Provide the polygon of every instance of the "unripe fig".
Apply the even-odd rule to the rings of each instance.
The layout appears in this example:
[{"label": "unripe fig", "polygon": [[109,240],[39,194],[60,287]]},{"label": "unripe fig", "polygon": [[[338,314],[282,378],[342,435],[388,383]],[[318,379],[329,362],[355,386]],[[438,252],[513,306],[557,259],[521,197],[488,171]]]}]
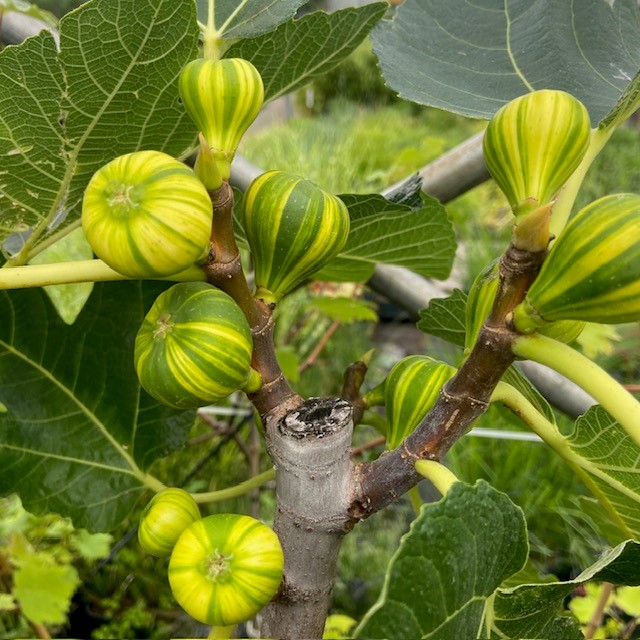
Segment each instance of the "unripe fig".
[{"label": "unripe fig", "polygon": [[[468,353],[475,344],[481,328],[490,313],[499,286],[499,261],[495,260],[479,273],[472,286],[467,300],[466,317],[465,352]],[[586,323],[574,320],[564,320],[556,322],[546,322],[537,327],[537,332],[564,343],[571,343],[580,335]]]},{"label": "unripe fig", "polygon": [[350,222],[347,206],[338,198],[324,191],[310,181],[282,171],[273,171],[260,175],[247,189],[243,201],[245,230],[255,264],[256,297],[261,298],[267,302],[277,302],[281,297],[322,268],[339,253],[346,243],[349,232]]},{"label": "unripe fig", "polygon": [[155,495],[147,505],[141,514],[138,532],[138,539],[141,546],[147,553],[159,557],[164,557],[169,555],[182,532],[191,524],[201,517],[198,506],[192,496],[187,492],[178,488],[168,488]]},{"label": "unripe fig", "polygon": [[196,521],[185,530],[178,540],[171,555],[168,570],[169,583],[174,596],[180,605],[195,619],[205,624],[221,626],[229,626],[250,619],[271,600],[276,593],[282,579],[284,561],[282,549],[277,536],[269,527],[249,516],[232,514],[218,514]]},{"label": "unripe fig", "polygon": [[400,361],[393,367],[385,381],[385,404],[389,426],[387,437],[387,449],[394,449],[412,432],[435,403],[441,388],[457,371],[454,367],[426,356],[414,355],[407,357]]},{"label": "unripe fig", "polygon": [[86,236],[95,254],[116,271],[131,278],[150,278],[170,276],[188,268],[201,258],[209,242],[212,223],[212,204],[207,191],[190,168],[166,154],[155,151],[140,151],[118,157],[105,165],[94,174],[85,190],[82,208],[82,225]]},{"label": "unripe fig", "polygon": [[179,93],[186,110],[204,137],[214,157],[222,178],[226,180],[230,175],[230,165],[239,144],[241,138],[259,113],[264,100],[264,91],[262,79],[256,68],[248,61],[238,58],[230,58],[216,61],[204,59],[196,59],[187,64],[181,73],[179,80]]},{"label": "unripe fig", "polygon": [[249,392],[256,391],[261,383],[259,374],[251,368],[252,340],[250,329],[242,311],[230,296],[207,283],[190,282],[176,284],[159,296],[146,316],[136,338],[134,352],[135,367],[141,384],[148,393],[165,404],[177,408],[198,407],[220,401],[239,389]]},{"label": "unripe fig", "polygon": [[467,300],[465,323],[465,352],[467,352],[474,346],[481,328],[492,308],[499,284],[499,260],[494,260],[481,271],[475,279],[471,287]]},{"label": "unripe fig", "polygon": [[556,241],[543,265],[539,275],[530,288],[524,301],[514,311],[514,324],[519,331],[530,334],[547,321],[573,320],[611,324],[640,320],[640,196],[635,194],[609,195],[588,205],[572,219]]},{"label": "unripe fig", "polygon": [[549,203],[582,161],[590,140],[590,122],[588,112],[582,103],[566,92],[555,90],[540,90],[519,97],[504,105],[492,118],[485,133],[483,146],[485,161],[494,179],[505,195],[515,215],[520,216]]}]

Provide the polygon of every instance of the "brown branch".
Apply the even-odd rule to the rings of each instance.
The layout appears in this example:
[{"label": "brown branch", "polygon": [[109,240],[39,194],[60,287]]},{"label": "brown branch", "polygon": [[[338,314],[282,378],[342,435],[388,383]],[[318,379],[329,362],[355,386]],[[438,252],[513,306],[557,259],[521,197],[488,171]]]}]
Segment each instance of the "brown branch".
[{"label": "brown branch", "polygon": [[51,636],[48,631],[48,630],[44,625],[30,621],[32,627],[36,633],[38,637],[44,640],[50,640]]},{"label": "brown branch", "polygon": [[516,335],[509,325],[511,311],[520,302],[539,271],[546,252],[528,253],[510,245],[503,256],[500,267],[500,284],[492,312],[482,329],[474,348],[455,376],[444,386],[435,405],[414,431],[398,448],[382,455],[374,461],[357,465],[353,473],[353,494],[349,514],[353,522],[364,519],[391,503],[417,483],[420,477],[415,470],[415,461],[422,459],[440,459],[488,407],[491,393],[514,358],[511,352],[511,342]]},{"label": "brown branch", "polygon": [[365,451],[372,449],[386,442],[386,439],[383,435],[373,440],[358,447],[352,448],[350,454],[351,458],[357,457],[357,456]]},{"label": "brown branch", "polygon": [[325,333],[318,342],[311,353],[304,362],[302,362],[298,369],[299,373],[303,373],[307,369],[313,365],[320,354],[336,331],[341,326],[341,322],[335,320],[329,327]]},{"label": "brown branch", "polygon": [[273,307],[253,298],[243,270],[233,228],[233,192],[228,183],[224,183],[221,187],[210,194],[213,207],[213,220],[209,260],[202,267],[208,282],[221,289],[233,298],[243,311],[251,329],[253,340],[252,366],[261,374],[263,381],[263,388],[248,396],[265,422],[274,411],[280,417],[303,401],[291,388],[282,373],[276,357],[273,339]]},{"label": "brown branch", "polygon": [[591,639],[602,623],[605,608],[613,590],[614,586],[611,582],[603,582],[601,592],[598,601],[585,630],[585,640]]}]

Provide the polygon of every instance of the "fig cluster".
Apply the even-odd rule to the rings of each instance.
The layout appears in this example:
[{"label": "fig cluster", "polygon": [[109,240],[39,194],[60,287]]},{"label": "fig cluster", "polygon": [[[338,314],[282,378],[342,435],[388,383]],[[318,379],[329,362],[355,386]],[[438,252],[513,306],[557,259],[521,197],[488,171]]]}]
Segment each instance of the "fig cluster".
[{"label": "fig cluster", "polygon": [[[195,171],[162,151],[137,151],[116,158],[94,173],[85,192],[82,209],[82,226],[95,254],[115,270],[128,278],[171,278],[210,259],[211,240],[217,234],[212,202],[213,192],[229,178],[231,163],[241,138],[260,111],[264,97],[263,81],[252,63],[242,59],[194,60],[186,65],[178,81],[182,103],[199,130],[201,145]],[[180,282],[161,294],[148,312],[135,340],[135,370],[144,389],[159,401],[176,408],[194,408],[215,403],[241,389],[250,394],[261,387],[260,375],[251,367],[253,340],[245,314],[231,297],[205,282]],[[244,197],[244,223],[255,267],[256,297],[273,303],[325,266],[345,245],[349,231],[349,214],[343,202],[309,181],[284,172],[273,171],[256,178]]]},{"label": "fig cluster", "polygon": [[139,544],[146,552],[159,557],[169,556],[168,579],[173,595],[186,612],[202,623],[217,626],[229,626],[250,619],[274,597],[282,579],[284,561],[282,549],[277,536],[268,526],[249,516],[234,514],[218,514],[201,518],[197,504],[189,493],[177,488],[169,488],[157,494],[149,503],[141,515],[138,533]]}]

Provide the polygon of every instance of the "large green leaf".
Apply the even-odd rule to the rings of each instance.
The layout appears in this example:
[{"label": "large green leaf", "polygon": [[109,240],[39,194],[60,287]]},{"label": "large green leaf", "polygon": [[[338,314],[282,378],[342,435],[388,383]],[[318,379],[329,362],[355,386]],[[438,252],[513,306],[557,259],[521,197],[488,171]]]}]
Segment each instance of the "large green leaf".
[{"label": "large green leaf", "polygon": [[219,38],[224,39],[252,37],[272,30],[295,14],[298,8],[309,0],[196,0],[199,17],[202,23],[207,24],[210,6],[213,8],[213,24]]},{"label": "large green leaf", "polygon": [[[50,33],[43,33],[17,47],[7,47],[0,55],[0,154],[2,161],[0,187],[0,241],[10,234],[39,225],[38,234],[49,231],[66,215],[66,223],[78,218],[82,193],[93,172],[114,156],[140,149],[157,149],[176,156],[184,153],[195,137],[195,128],[178,102],[177,80],[180,69],[195,55],[198,35],[195,8],[191,0],[93,0],[67,16],[60,22],[60,53]],[[21,238],[14,235],[4,247],[11,252],[19,251]]]},{"label": "large green leaf", "polygon": [[455,288],[450,296],[443,298],[433,298],[425,309],[420,310],[417,327],[422,331],[440,338],[462,348],[465,343],[465,318],[467,299],[466,293]]},{"label": "large green leaf", "polygon": [[607,115],[640,68],[640,7],[636,0],[458,0],[406,0],[398,9],[394,20],[382,22],[373,33],[374,45],[387,83],[404,98],[469,116],[488,119],[506,102],[528,91],[546,88],[563,89],[573,94],[587,106],[594,126]]},{"label": "large green leaf", "polygon": [[97,284],[86,306],[72,327],[65,325],[41,289],[0,292],[0,402],[7,409],[0,416],[0,494],[17,492],[28,510],[40,514],[53,511],[73,518],[75,525],[95,531],[111,529],[127,515],[144,488],[144,471],[152,461],[180,447],[194,419],[193,411],[176,411],[159,404],[140,389],[133,365],[133,342],[144,315],[164,285],[124,282]]},{"label": "large green leaf", "polygon": [[555,638],[570,639],[583,637],[574,621],[557,615],[564,600],[576,588],[591,580],[599,582],[607,581],[617,585],[640,585],[640,544],[634,541],[627,541],[608,551],[595,563],[574,579],[564,582],[550,582],[542,584],[528,584],[509,589],[498,589],[493,605],[492,638]]},{"label": "large green leaf", "polygon": [[443,207],[436,200],[425,195],[422,200],[422,208],[416,209],[406,205],[394,203],[377,194],[369,195],[348,194],[339,196],[348,207],[351,221],[351,227],[347,243],[338,258],[320,273],[321,277],[331,280],[364,281],[370,277],[376,264],[381,263],[402,266],[426,277],[446,278],[450,272],[456,248],[455,235]]},{"label": "large green leaf", "polygon": [[560,638],[568,640],[582,638],[577,621],[562,615],[563,600],[577,587],[590,580],[611,582],[617,585],[636,585],[640,583],[640,543],[628,541],[605,553],[597,562],[571,581],[528,584],[502,589],[501,584],[522,569],[526,561],[528,549],[525,520],[521,510],[506,496],[479,480],[474,486],[456,483],[440,502],[424,506],[390,563],[381,596],[355,631],[354,638],[419,638],[433,640],[475,640],[486,635],[488,625],[492,638]]},{"label": "large green leaf", "polygon": [[315,12],[285,23],[272,32],[259,37],[243,40],[233,46],[225,53],[225,57],[240,57],[251,61],[261,73],[265,87],[265,100],[271,100],[300,88],[332,69],[345,59],[364,39],[373,27],[383,16],[388,5],[379,2],[356,8],[349,8],[331,13]]},{"label": "large green leaf", "polygon": [[595,487],[594,492],[608,512],[609,517],[630,537],[640,540],[640,447],[616,421],[601,406],[597,405],[592,407],[576,421],[573,433],[566,439],[573,455],[572,458],[588,476]]},{"label": "large green leaf", "polygon": [[520,570],[527,561],[528,547],[524,514],[504,495],[480,480],[475,486],[455,483],[439,503],[425,505],[391,561],[380,598],[356,630],[354,637],[371,638],[423,638],[447,640],[469,640],[483,637],[482,629],[483,615],[489,599],[504,580]]}]

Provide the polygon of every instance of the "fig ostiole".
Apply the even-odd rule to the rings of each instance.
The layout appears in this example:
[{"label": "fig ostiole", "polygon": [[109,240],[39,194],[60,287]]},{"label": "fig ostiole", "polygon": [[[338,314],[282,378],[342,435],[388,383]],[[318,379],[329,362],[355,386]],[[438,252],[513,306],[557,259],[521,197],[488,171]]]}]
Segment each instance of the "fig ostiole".
[{"label": "fig ostiole", "polygon": [[185,529],[174,546],[169,563],[168,576],[172,592],[178,603],[195,619],[205,624],[220,626],[229,626],[250,619],[271,600],[276,593],[282,579],[284,561],[282,549],[277,536],[268,526],[249,516],[233,514],[217,514],[198,520]]},{"label": "fig ostiole", "polygon": [[245,230],[255,264],[256,297],[268,303],[275,302],[328,264],[345,246],[351,226],[347,206],[337,197],[328,193],[310,181],[282,171],[272,171],[261,175],[247,189],[243,201]]},{"label": "fig ostiole", "polygon": [[262,78],[253,64],[246,60],[238,58],[229,58],[220,60],[196,59],[187,64],[182,71],[179,80],[179,93],[185,109],[198,128],[207,144],[221,178],[225,180],[229,178],[231,164],[241,138],[260,112],[264,99],[264,88]]},{"label": "fig ostiole", "polygon": [[201,517],[198,506],[192,496],[187,492],[178,488],[168,488],[155,495],[147,505],[141,514],[138,531],[138,540],[142,548],[151,555],[162,557],[169,556],[176,542],[183,531],[191,524]]},{"label": "fig ostiole", "polygon": [[140,151],[118,157],[105,165],[93,175],[84,193],[82,208],[82,225],[86,236],[95,254],[114,270],[130,278],[156,278],[174,275],[193,265],[207,249],[210,239],[212,220],[212,204],[207,191],[190,168],[168,155],[158,151]]},{"label": "fig ostiole", "polygon": [[198,407],[217,402],[242,389],[250,394],[261,387],[261,375],[251,367],[252,341],[250,329],[243,312],[230,296],[209,284],[201,282],[178,283],[159,296],[146,316],[136,338],[134,352],[135,367],[142,387],[151,395],[165,404],[178,408]]}]

